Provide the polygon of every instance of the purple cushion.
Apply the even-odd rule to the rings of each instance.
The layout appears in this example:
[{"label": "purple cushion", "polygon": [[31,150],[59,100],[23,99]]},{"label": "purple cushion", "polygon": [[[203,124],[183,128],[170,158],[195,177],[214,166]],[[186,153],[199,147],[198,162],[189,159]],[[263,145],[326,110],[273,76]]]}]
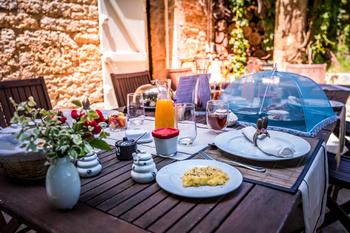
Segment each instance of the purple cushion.
[{"label": "purple cushion", "polygon": [[[174,99],[176,103],[195,103],[198,108],[205,109],[207,101],[211,100],[210,99],[210,89],[209,82],[210,74],[198,74],[200,75],[196,75],[180,77],[178,87],[176,92],[175,99]],[[197,85],[197,81],[198,79],[198,83]]]}]

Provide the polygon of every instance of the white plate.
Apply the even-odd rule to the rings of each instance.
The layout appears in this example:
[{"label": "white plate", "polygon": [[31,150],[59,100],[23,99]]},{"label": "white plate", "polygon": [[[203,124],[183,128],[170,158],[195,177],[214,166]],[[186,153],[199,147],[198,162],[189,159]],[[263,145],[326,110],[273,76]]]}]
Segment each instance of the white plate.
[{"label": "white plate", "polygon": [[278,131],[268,130],[271,137],[281,141],[283,143],[290,143],[293,148],[294,148],[295,152],[293,156],[287,158],[271,156],[266,154],[261,151],[252,143],[247,139],[246,139],[239,129],[236,131],[232,131],[226,132],[216,136],[215,141],[215,145],[220,149],[230,154],[247,159],[261,161],[270,161],[289,160],[304,156],[310,151],[311,147],[307,141],[300,137],[290,134]]},{"label": "white plate", "polygon": [[335,108],[339,108],[344,107],[344,104],[342,102],[330,100],[329,102],[330,102],[331,107]]},{"label": "white plate", "polygon": [[[206,198],[219,196],[224,195],[238,188],[242,182],[243,178],[240,172],[235,168],[227,164],[218,161],[210,160],[193,159],[183,161],[175,162],[164,167],[158,171],[156,178],[157,183],[161,188],[170,193],[180,196],[194,198]],[[203,167],[206,166],[210,166],[221,169],[223,171],[230,177],[226,184],[217,186],[210,186],[188,187],[183,187],[182,182],[182,177],[186,171],[191,169],[194,167]]]}]

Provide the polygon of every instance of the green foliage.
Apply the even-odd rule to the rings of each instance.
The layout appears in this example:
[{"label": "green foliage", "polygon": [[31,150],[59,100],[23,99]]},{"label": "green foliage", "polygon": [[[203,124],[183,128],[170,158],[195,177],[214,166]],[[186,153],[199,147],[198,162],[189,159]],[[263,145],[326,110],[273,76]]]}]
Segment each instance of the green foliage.
[{"label": "green foliage", "polygon": [[313,35],[311,46],[312,58],[312,62],[317,64],[322,63],[330,63],[330,52],[337,53],[336,57],[341,60],[349,50],[350,42],[350,37],[349,10],[350,0],[322,0],[316,7],[312,17],[314,18]]},{"label": "green foliage", "polygon": [[[66,117],[60,112],[48,111],[44,109],[36,108],[36,104],[32,96],[27,101],[17,104],[12,98],[11,101],[16,109],[13,117],[10,123],[19,124],[23,127],[18,136],[18,139],[23,142],[23,147],[30,151],[34,151],[43,150],[49,160],[60,158],[67,156],[74,160],[80,157],[83,157],[95,147],[105,150],[111,150],[107,143],[102,139],[109,135],[103,131],[97,133],[95,128],[100,126],[104,123],[99,121],[98,126],[94,127],[88,125],[88,121],[94,120],[98,122],[99,116],[94,110],[87,111],[76,119],[72,126],[69,126],[66,122]],[[73,104],[80,106],[83,106],[77,102]]]},{"label": "green foliage", "polygon": [[[257,4],[258,4],[256,0],[229,0],[231,11],[233,14],[233,22],[235,23],[235,27],[233,29],[230,33],[230,37],[229,44],[232,45],[232,50],[233,54],[231,60],[231,65],[230,69],[234,77],[238,78],[244,74],[246,70],[245,69],[252,49],[248,39],[244,36],[244,28],[249,26],[250,21],[246,18],[247,16],[247,10],[253,6],[257,8]],[[262,49],[268,53],[272,53],[274,44],[275,8],[275,0],[264,0],[265,9],[263,15],[258,15],[256,11],[254,16],[257,20],[264,25],[264,30],[261,43]],[[253,21],[255,19],[250,19]],[[250,13],[252,12],[250,9]]]},{"label": "green foliage", "polygon": [[250,3],[250,1],[240,0],[230,0],[231,11],[232,11],[234,16],[233,20],[235,23],[235,27],[230,33],[231,37],[228,43],[232,45],[233,54],[231,62],[231,66],[232,72],[235,78],[237,78],[244,74],[246,65],[248,60],[248,56],[247,51],[249,48],[249,41],[245,37],[243,32],[243,28],[249,25],[248,20],[244,16],[246,12],[245,7],[247,3]]},{"label": "green foliage", "polygon": [[267,9],[266,17],[263,19],[265,27],[265,31],[264,36],[262,42],[262,48],[267,52],[271,52],[272,54],[274,47],[274,37],[275,17],[275,0],[268,0],[269,3],[271,7]]}]

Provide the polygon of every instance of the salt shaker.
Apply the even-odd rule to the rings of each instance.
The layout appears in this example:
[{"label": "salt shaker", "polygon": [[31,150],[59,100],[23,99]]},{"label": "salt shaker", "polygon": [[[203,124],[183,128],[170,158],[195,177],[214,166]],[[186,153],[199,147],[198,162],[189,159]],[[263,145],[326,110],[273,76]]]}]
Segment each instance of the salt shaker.
[{"label": "salt shaker", "polygon": [[151,182],[155,179],[157,171],[156,166],[154,162],[151,154],[144,151],[140,151],[136,153],[133,153],[133,163],[131,172],[131,176],[133,180],[139,183],[147,183]]}]

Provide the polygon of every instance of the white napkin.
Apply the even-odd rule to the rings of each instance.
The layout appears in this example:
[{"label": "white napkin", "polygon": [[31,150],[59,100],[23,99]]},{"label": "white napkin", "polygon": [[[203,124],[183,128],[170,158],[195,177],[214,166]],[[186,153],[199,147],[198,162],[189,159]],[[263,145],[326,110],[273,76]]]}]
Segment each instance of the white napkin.
[{"label": "white napkin", "polygon": [[[288,144],[275,139],[271,136],[272,137],[259,137],[257,141],[257,145],[260,150],[265,153],[272,156],[288,158],[293,156],[295,152],[295,150]],[[241,130],[242,133],[247,139],[253,143],[254,134],[255,134],[256,130],[257,129],[251,126],[250,126],[242,129]]]},{"label": "white napkin", "polygon": [[18,141],[16,137],[16,135],[10,134],[0,134],[0,156],[6,156],[15,154],[20,153],[25,151],[25,149],[20,147],[20,143]]},{"label": "white napkin", "polygon": [[328,169],[327,154],[324,148],[324,143],[318,152],[313,162],[303,180],[299,187],[302,194],[303,214],[304,214],[305,230],[306,233],[311,233],[316,232],[317,227],[319,227],[323,222],[325,214],[326,208],[326,204],[328,184]]},{"label": "white napkin", "polygon": [[18,135],[21,130],[21,127],[17,125],[11,125],[10,127],[2,128],[0,130],[0,134],[13,134]]}]

